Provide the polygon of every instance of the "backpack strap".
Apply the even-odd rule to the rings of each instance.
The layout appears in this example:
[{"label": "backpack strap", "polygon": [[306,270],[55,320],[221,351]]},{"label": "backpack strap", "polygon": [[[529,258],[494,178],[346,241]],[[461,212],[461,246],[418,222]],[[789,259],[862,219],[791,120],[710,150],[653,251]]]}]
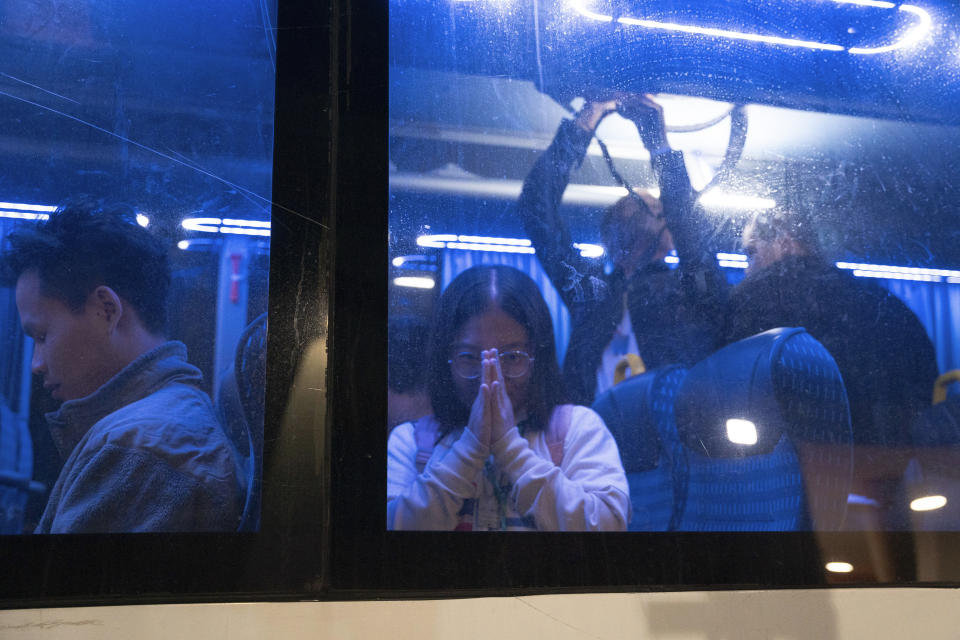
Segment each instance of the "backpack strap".
[{"label": "backpack strap", "polygon": [[551,459],[556,466],[560,466],[563,459],[564,451],[564,442],[570,427],[574,405],[564,404],[566,405],[558,405],[554,410],[545,433],[545,438]]},{"label": "backpack strap", "polygon": [[418,474],[423,472],[430,457],[436,445],[439,425],[432,415],[428,415],[420,418],[414,422],[414,430],[415,440],[417,447],[417,452],[415,461]]}]

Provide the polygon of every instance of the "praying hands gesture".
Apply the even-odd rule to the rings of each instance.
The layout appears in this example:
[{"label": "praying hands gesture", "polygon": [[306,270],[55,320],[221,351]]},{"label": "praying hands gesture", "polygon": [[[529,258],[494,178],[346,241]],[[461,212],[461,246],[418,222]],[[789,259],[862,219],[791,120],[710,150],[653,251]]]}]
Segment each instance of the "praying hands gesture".
[{"label": "praying hands gesture", "polygon": [[512,404],[508,396],[497,349],[492,349],[481,352],[482,362],[481,384],[475,400],[472,406],[468,423],[468,428],[481,443],[487,447],[498,441],[515,425],[515,421]]}]

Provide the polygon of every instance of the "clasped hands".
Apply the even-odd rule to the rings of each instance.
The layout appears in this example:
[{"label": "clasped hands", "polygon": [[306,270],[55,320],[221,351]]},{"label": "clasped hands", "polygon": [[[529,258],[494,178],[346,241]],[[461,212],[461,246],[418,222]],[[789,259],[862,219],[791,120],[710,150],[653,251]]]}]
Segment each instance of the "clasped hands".
[{"label": "clasped hands", "polygon": [[489,447],[495,442],[499,441],[515,424],[514,414],[512,404],[507,393],[504,378],[501,370],[497,348],[481,352],[482,362],[481,384],[469,416],[468,428],[485,447]]}]

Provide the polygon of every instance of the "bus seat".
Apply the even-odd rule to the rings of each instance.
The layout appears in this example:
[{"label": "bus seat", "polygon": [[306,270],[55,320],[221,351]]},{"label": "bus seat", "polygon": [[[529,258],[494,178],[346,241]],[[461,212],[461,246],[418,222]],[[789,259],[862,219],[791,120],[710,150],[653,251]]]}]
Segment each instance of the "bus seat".
[{"label": "bus seat", "polygon": [[632,509],[632,516],[627,528],[632,531],[664,531],[669,529],[674,512],[674,479],[672,459],[665,448],[665,444],[676,444],[675,429],[671,429],[674,398],[686,372],[682,367],[673,366],[654,370],[630,377],[602,394],[594,401],[593,408],[603,419],[617,442],[629,485]]},{"label": "bus seat", "polygon": [[683,445],[678,464],[686,467],[678,528],[684,530],[772,531],[805,529],[828,530],[840,528],[845,518],[852,471],[852,435],[848,403],[841,375],[829,351],[801,328],[780,328],[764,332],[725,347],[692,367],[682,384],[674,408],[678,436]]},{"label": "bus seat", "polygon": [[258,531],[260,521],[260,496],[262,477],[264,399],[266,360],[267,314],[262,314],[246,328],[238,341],[234,369],[225,375],[217,396],[217,412],[222,424],[239,455],[244,478],[246,482],[244,506],[238,531]]}]

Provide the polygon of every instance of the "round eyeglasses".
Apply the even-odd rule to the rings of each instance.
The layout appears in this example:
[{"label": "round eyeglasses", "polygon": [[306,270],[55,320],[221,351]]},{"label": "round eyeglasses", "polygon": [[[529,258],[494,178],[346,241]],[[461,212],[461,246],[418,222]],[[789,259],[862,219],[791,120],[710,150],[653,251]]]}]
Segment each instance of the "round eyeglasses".
[{"label": "round eyeglasses", "polygon": [[[517,378],[526,375],[531,369],[534,359],[528,353],[517,350],[499,353],[500,368],[505,378]],[[475,379],[480,377],[482,372],[482,358],[479,353],[470,351],[457,352],[448,362],[455,373],[459,376],[466,379]]]}]

